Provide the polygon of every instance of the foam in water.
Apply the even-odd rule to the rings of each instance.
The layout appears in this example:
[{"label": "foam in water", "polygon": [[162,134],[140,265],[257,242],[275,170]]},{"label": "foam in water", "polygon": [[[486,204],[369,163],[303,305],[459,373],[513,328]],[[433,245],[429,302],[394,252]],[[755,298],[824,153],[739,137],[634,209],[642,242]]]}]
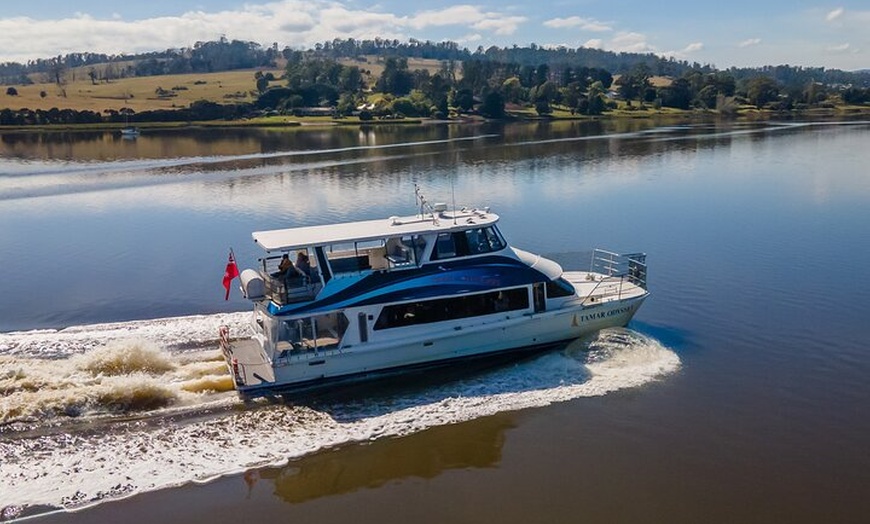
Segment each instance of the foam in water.
[{"label": "foam in water", "polygon": [[[200,392],[232,388],[218,352],[213,349],[170,353],[153,342],[136,339],[97,349],[63,361],[0,356],[0,387],[4,420],[31,418],[38,421],[75,415],[84,419],[97,415],[146,411],[163,422],[150,424],[144,419],[118,419],[99,428],[61,425],[60,429],[33,430],[17,439],[7,431],[0,445],[0,511],[13,517],[30,506],[77,508],[148,491],[210,479],[264,465],[282,465],[288,460],[342,444],[410,434],[427,428],[466,421],[501,412],[535,407],[640,386],[675,371],[681,364],[676,354],[649,337],[624,329],[603,330],[595,339],[574,343],[562,352],[545,353],[533,359],[428,387],[354,401],[337,401],[316,406],[263,402],[246,407],[231,393],[211,397]],[[75,338],[59,331],[65,353],[75,341],[89,340],[110,331],[154,334],[156,339],[178,343],[185,324],[190,328],[190,341],[201,337],[203,326],[216,323],[212,317],[189,317],[77,329]],[[42,353],[30,338],[49,336],[45,332],[15,335],[15,349]],[[177,409],[212,411],[212,416],[172,418]]]},{"label": "foam in water", "polygon": [[137,321],[109,323],[70,327],[59,330],[52,329],[17,332],[0,333],[0,356],[5,355],[46,358],[58,358],[67,357],[101,347],[111,341],[138,339],[151,341],[166,349],[187,348],[217,347],[217,335],[220,325],[229,325],[232,333],[245,333],[251,312],[208,315],[200,315]]},{"label": "foam in water", "polygon": [[52,419],[148,411],[171,406],[196,404],[200,394],[233,390],[233,383],[228,377],[219,350],[201,351],[181,357],[173,355],[149,340],[115,340],[104,346],[67,359],[41,359],[0,356],[0,424],[19,422],[44,423]]}]

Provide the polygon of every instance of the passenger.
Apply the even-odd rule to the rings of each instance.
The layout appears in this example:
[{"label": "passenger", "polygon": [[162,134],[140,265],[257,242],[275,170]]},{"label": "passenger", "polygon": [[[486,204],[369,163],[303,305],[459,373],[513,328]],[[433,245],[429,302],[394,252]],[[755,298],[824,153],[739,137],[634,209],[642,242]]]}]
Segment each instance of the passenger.
[{"label": "passenger", "polygon": [[274,276],[281,278],[285,278],[291,276],[295,273],[295,269],[292,263],[289,258],[289,255],[285,253],[282,258],[280,263],[278,267],[278,272]]},{"label": "passenger", "polygon": [[299,251],[297,254],[296,263],[296,271],[300,274],[304,276],[311,277],[311,266],[309,258],[307,254],[303,251]]}]

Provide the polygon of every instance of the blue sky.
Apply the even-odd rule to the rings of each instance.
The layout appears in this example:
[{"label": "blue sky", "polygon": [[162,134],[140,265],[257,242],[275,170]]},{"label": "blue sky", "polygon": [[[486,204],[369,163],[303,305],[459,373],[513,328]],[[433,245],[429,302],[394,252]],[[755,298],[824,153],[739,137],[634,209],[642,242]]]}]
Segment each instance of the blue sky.
[{"label": "blue sky", "polygon": [[789,0],[706,2],[675,1],[663,4],[647,1],[549,0],[513,3],[509,0],[487,0],[483,2],[431,0],[424,2],[362,0],[340,1],[306,0],[153,0],[146,2],[98,0],[6,0],[0,12],[0,61],[19,61],[81,51],[112,53],[152,51],[191,46],[196,42],[224,37],[299,48],[335,38],[374,38],[453,40],[468,48],[536,44],[544,46],[593,47],[615,51],[649,52],[721,67],[788,64],[852,70],[870,68],[870,6],[866,0],[830,3]]}]

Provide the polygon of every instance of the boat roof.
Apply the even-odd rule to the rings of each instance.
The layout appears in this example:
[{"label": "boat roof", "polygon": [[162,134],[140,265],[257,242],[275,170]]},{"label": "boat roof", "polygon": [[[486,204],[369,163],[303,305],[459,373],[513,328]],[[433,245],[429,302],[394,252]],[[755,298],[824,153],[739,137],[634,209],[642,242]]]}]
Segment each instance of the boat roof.
[{"label": "boat roof", "polygon": [[382,219],[262,231],[252,233],[253,240],[266,251],[290,250],[307,247],[366,241],[400,236],[461,230],[492,225],[498,221],[499,216],[485,209],[464,209],[453,211],[443,211],[439,213]]}]

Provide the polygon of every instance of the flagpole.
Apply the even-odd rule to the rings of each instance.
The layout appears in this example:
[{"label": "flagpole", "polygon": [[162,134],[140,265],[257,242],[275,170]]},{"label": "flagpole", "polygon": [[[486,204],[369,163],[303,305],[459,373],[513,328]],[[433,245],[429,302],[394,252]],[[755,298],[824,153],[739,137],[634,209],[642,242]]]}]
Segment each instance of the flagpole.
[{"label": "flagpole", "polygon": [[230,247],[229,259],[224,276],[224,286],[226,290],[225,300],[229,299],[230,290],[234,279],[239,276],[238,266],[233,249]]}]

